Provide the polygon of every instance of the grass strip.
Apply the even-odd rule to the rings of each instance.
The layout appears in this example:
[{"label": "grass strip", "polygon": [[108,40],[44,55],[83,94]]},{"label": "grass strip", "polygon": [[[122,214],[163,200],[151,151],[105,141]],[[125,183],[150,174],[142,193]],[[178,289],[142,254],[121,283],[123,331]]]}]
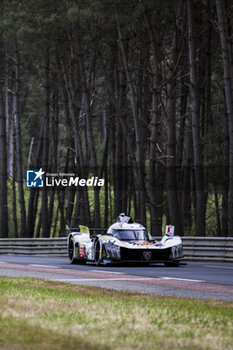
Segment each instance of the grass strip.
[{"label": "grass strip", "polygon": [[127,349],[142,350],[146,349],[161,350],[165,349],[210,350],[233,350],[233,302],[160,297],[110,290],[94,287],[73,285],[28,278],[22,278],[0,277],[0,350],[50,349],[109,350]]}]

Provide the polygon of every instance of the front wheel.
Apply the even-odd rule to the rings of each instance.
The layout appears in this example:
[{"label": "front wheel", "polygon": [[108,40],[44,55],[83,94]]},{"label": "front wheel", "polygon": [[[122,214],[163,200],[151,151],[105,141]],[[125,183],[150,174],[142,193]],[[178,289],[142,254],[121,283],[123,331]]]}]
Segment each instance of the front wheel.
[{"label": "front wheel", "polygon": [[98,240],[95,245],[95,249],[94,253],[95,263],[98,267],[99,264],[100,266],[102,262],[102,251],[99,240]]},{"label": "front wheel", "polygon": [[74,239],[72,236],[69,240],[69,248],[68,248],[70,263],[73,264],[77,264],[77,259],[75,257],[75,244]]}]

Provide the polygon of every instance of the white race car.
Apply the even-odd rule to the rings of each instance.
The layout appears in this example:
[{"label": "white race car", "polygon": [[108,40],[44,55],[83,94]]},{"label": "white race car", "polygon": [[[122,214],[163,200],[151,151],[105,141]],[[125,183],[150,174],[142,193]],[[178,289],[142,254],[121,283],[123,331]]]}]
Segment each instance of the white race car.
[{"label": "white race car", "polygon": [[109,227],[106,234],[99,234],[93,238],[90,237],[89,229],[85,226],[80,225],[78,229],[72,229],[74,232],[69,232],[68,239],[68,253],[71,264],[86,263],[87,261],[94,262],[98,265],[104,265],[120,263],[155,263],[162,262],[166,265],[178,265],[183,256],[183,251],[182,242],[180,236],[174,236],[174,226],[166,226],[166,232],[160,241],[156,241],[146,230],[141,224],[133,222],[132,219],[124,214],[120,214],[115,223]]}]

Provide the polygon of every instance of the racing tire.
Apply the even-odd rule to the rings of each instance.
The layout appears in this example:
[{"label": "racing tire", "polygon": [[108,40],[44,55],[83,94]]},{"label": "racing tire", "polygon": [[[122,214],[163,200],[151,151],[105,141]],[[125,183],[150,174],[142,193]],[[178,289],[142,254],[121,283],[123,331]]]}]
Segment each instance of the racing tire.
[{"label": "racing tire", "polygon": [[97,241],[95,245],[94,255],[95,263],[98,266],[102,265],[107,266],[111,265],[111,263],[105,261],[106,253],[106,249],[104,245],[104,244],[101,246],[99,241]]},{"label": "racing tire", "polygon": [[102,264],[102,246],[101,248],[100,243],[98,239],[97,242],[95,244],[94,254],[95,264],[98,266]]},{"label": "racing tire", "polygon": [[69,245],[68,250],[70,262],[72,264],[78,264],[78,260],[76,259],[74,255],[75,253],[75,246],[74,239],[72,236],[69,240]]}]

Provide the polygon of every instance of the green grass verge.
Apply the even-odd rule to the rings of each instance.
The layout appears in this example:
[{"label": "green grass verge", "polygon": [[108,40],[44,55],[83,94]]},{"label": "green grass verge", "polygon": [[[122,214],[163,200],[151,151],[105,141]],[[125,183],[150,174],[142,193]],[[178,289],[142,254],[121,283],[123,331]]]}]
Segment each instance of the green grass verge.
[{"label": "green grass verge", "polygon": [[152,350],[175,349],[199,350],[206,349],[216,350],[225,349],[233,349],[233,302],[192,300],[177,298],[167,298],[144,295],[135,293],[115,291],[85,286],[77,286],[28,278],[20,278],[0,277],[0,349],[8,350],[15,349],[50,349],[108,350],[117,349]]}]

